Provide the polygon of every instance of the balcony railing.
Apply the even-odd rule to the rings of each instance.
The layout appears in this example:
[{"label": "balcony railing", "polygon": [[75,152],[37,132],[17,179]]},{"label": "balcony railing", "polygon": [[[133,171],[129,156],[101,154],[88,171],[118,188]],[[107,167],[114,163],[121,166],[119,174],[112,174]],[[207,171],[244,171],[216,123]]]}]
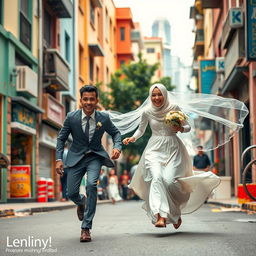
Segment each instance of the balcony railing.
[{"label": "balcony railing", "polygon": [[72,17],[73,9],[73,5],[71,1],[72,0],[47,0],[47,4],[51,7],[51,10],[55,13],[58,18],[70,18]]},{"label": "balcony railing", "polygon": [[222,4],[222,0],[202,0],[202,8],[220,8]]},{"label": "balcony railing", "polygon": [[69,66],[63,58],[62,58],[57,49],[46,49],[44,53],[44,87],[54,91],[68,91],[69,89]]},{"label": "balcony railing", "polygon": [[196,32],[194,48],[194,59],[197,59],[197,57],[204,54],[204,33],[203,29],[198,29]]},{"label": "balcony railing", "polygon": [[196,32],[195,44],[196,43],[204,43],[204,30],[202,29],[198,29]]}]

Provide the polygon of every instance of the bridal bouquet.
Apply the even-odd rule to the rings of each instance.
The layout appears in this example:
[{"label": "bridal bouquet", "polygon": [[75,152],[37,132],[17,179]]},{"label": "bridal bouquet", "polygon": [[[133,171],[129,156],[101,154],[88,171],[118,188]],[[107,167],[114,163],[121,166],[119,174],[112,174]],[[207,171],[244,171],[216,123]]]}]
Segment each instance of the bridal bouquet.
[{"label": "bridal bouquet", "polygon": [[171,111],[167,113],[164,118],[165,123],[171,125],[171,126],[175,126],[182,127],[183,126],[185,122],[188,118],[183,112],[179,111]]}]

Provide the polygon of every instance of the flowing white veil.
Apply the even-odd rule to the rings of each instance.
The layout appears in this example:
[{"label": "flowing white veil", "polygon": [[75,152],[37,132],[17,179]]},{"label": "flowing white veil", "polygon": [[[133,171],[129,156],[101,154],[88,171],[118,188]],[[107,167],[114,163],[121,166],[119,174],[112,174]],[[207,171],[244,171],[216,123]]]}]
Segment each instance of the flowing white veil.
[{"label": "flowing white veil", "polygon": [[[225,98],[217,95],[194,93],[189,92],[187,93],[168,92],[169,101],[173,104],[178,105],[183,112],[189,117],[188,122],[191,126],[191,131],[188,133],[178,133],[178,135],[183,141],[188,149],[195,149],[198,145],[202,145],[204,147],[204,151],[212,150],[221,146],[228,142],[234,135],[237,132],[243,127],[243,123],[249,112],[245,104],[238,100],[231,98]],[[149,96],[143,103],[142,105],[135,110],[124,114],[113,111],[106,111],[110,116],[111,119],[114,124],[120,131],[122,135],[129,133],[136,129],[140,123],[142,114],[150,104]]]}]

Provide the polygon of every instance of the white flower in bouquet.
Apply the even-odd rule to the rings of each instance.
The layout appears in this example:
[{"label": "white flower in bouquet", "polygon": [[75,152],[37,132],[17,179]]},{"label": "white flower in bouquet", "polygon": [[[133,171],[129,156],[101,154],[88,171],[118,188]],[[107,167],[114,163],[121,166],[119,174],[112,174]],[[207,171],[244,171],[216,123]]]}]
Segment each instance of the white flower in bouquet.
[{"label": "white flower in bouquet", "polygon": [[183,112],[179,111],[171,111],[167,113],[164,118],[165,123],[171,125],[169,126],[173,126],[182,127],[185,123],[185,122],[188,118]]}]

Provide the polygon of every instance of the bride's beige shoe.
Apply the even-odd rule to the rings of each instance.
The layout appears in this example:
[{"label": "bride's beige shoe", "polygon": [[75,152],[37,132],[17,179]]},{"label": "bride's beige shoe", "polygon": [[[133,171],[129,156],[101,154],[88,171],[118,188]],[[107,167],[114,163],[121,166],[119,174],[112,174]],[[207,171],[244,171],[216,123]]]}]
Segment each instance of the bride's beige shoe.
[{"label": "bride's beige shoe", "polygon": [[162,217],[158,214],[158,219],[156,223],[155,222],[155,227],[160,227],[158,228],[166,227],[166,219]]},{"label": "bride's beige shoe", "polygon": [[178,223],[177,224],[173,224],[174,228],[177,229],[179,228],[182,223],[182,221],[181,216],[178,220]]}]

